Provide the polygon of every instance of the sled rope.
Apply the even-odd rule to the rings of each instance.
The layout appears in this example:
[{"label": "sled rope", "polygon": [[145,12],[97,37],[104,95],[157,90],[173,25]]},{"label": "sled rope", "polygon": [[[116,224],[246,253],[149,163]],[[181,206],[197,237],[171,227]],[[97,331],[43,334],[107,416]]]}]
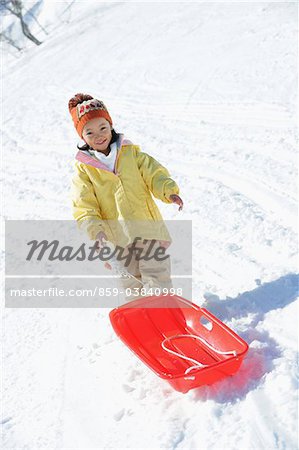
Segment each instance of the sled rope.
[{"label": "sled rope", "polygon": [[208,367],[208,365],[202,363],[194,359],[177,352],[166,347],[166,342],[170,342],[172,340],[182,338],[190,338],[190,337],[198,340],[202,342],[211,350],[219,354],[224,355],[232,355],[237,356],[237,352],[235,350],[231,351],[221,351],[216,349],[211,345],[204,339],[196,335],[190,334],[178,334],[180,335],[175,335],[164,339],[161,344],[162,348],[166,351],[187,361],[194,363],[194,365],[190,367],[185,370],[185,375],[187,375],[191,370],[199,368]]},{"label": "sled rope", "polygon": [[[146,284],[137,278],[125,269],[121,263],[120,263],[114,256],[108,263],[111,267],[113,271],[122,277],[128,278],[132,278],[143,286],[147,285]],[[108,241],[106,241],[105,244],[108,247],[113,251],[114,251],[115,247]]]},{"label": "sled rope", "polygon": [[140,280],[130,273],[119,264],[118,261],[114,260],[109,261],[109,263],[114,271],[121,276],[127,278],[132,278],[143,286],[146,284]]}]

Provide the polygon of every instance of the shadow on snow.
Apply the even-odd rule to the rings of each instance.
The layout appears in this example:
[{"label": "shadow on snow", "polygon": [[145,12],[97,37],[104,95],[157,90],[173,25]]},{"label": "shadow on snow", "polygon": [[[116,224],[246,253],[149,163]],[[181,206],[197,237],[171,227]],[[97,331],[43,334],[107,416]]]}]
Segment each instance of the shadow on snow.
[{"label": "shadow on snow", "polygon": [[192,392],[196,400],[204,400],[212,399],[220,403],[235,402],[246,396],[247,393],[254,389],[260,384],[263,377],[274,369],[274,359],[281,357],[281,351],[277,342],[269,335],[268,331],[258,330],[256,327],[264,318],[268,312],[283,308],[294,301],[298,298],[299,274],[288,274],[276,280],[262,285],[251,291],[240,294],[235,298],[228,298],[222,301],[218,296],[206,294],[205,301],[201,306],[205,308],[221,320],[225,322],[234,321],[240,319],[246,320],[246,325],[242,324],[242,329],[246,331],[235,330],[250,346],[249,350],[239,370],[236,374],[210,386],[203,386],[196,389]]}]

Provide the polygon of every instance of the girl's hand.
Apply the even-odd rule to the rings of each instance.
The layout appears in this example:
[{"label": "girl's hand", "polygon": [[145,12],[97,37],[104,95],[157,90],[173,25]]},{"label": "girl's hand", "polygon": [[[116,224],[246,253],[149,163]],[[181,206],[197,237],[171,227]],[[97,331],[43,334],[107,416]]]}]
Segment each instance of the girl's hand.
[{"label": "girl's hand", "polygon": [[[106,234],[102,231],[100,231],[96,236],[97,247],[97,251],[99,252],[101,248],[105,247],[106,244],[108,240]],[[104,267],[107,269],[112,270],[112,266],[107,262],[105,262]]]},{"label": "girl's hand", "polygon": [[170,245],[170,242],[168,241],[163,241],[159,240],[158,242],[159,242],[160,247],[167,249]]},{"label": "girl's hand", "polygon": [[179,205],[179,210],[180,212],[183,208],[183,202],[179,195],[175,194],[171,194],[173,195],[170,195],[169,199],[174,203],[178,205]]},{"label": "girl's hand", "polygon": [[96,236],[97,248],[98,252],[101,248],[105,247],[105,245],[108,239],[107,238],[106,234],[102,231],[100,231]]}]

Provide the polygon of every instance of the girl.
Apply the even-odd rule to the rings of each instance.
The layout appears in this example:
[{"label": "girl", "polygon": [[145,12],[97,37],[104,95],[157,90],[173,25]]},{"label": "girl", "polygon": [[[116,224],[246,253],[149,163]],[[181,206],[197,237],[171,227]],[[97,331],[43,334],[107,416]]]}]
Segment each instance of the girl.
[{"label": "girl", "polygon": [[96,241],[99,249],[105,245],[105,241],[110,241],[114,244],[122,247],[128,251],[132,249],[130,262],[125,269],[138,280],[125,278],[121,280],[126,292],[126,301],[139,297],[139,289],[142,285],[137,280],[154,287],[171,289],[172,285],[170,274],[170,258],[158,259],[140,259],[140,250],[146,252],[150,247],[153,252],[160,247],[166,248],[170,245],[171,239],[158,208],[151,195],[167,203],[176,203],[182,211],[183,202],[179,195],[179,189],[175,181],[171,179],[168,170],[147,153],[142,152],[139,146],[133,144],[121,134],[114,130],[112,120],[106,107],[103,102],[80,92],[70,99],[68,105],[76,130],[86,144],[78,149],[75,164],[76,173],[72,181],[73,215],[80,228],[84,228],[91,239]]}]

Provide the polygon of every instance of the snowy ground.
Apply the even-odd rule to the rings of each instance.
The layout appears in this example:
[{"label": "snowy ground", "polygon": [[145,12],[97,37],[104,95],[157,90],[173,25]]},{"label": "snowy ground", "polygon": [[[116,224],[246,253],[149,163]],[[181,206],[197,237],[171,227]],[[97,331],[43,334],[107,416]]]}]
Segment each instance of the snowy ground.
[{"label": "snowy ground", "polygon": [[[193,219],[193,302],[204,306],[239,333],[250,344],[250,350],[238,374],[221,382],[183,394],[177,393],[133,356],[114,334],[109,321],[107,309],[4,309],[4,385],[5,407],[2,423],[5,449],[102,448],[209,449],[296,449],[298,444],[297,412],[298,404],[297,364],[298,340],[297,178],[296,123],[297,4],[292,2],[204,3],[122,3],[74,2],[67,23],[57,26],[39,47],[33,46],[17,61],[7,55],[4,73],[3,135],[5,182],[5,219],[72,219],[69,184],[78,140],[67,110],[68,99],[77,92],[91,93],[104,101],[114,120],[115,128],[167,166],[180,187],[185,206],[181,214],[174,205],[158,204],[166,219]],[[41,8],[40,22],[46,24],[46,18],[59,13],[60,2],[46,2],[47,9]]]}]

